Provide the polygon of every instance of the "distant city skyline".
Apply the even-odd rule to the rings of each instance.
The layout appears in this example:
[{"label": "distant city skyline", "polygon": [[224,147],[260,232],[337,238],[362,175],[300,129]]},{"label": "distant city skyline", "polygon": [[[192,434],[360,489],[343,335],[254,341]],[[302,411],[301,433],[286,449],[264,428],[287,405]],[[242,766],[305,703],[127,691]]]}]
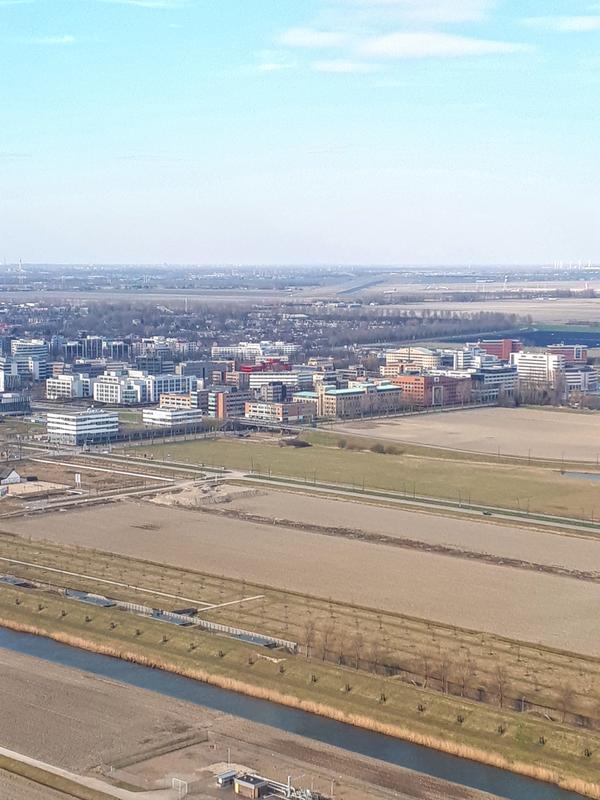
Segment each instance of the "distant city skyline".
[{"label": "distant city skyline", "polygon": [[600,3],[594,0],[163,0],[0,0],[0,102],[5,113],[0,138],[0,263],[103,263],[279,265],[294,264],[532,264],[600,261],[600,111]]}]

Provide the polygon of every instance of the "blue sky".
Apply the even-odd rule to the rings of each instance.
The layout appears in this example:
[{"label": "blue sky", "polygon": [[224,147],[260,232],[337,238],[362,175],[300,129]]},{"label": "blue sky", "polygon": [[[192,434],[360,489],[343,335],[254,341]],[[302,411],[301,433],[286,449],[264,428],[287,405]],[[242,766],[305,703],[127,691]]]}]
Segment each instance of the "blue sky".
[{"label": "blue sky", "polygon": [[383,264],[536,263],[570,260],[600,261],[600,0],[96,0],[0,0],[0,257],[10,261],[252,264],[361,263]]}]

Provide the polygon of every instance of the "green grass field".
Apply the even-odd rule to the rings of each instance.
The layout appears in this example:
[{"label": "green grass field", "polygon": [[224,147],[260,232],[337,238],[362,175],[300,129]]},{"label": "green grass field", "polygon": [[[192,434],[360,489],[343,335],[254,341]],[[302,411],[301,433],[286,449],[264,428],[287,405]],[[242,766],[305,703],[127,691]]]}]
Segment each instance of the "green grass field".
[{"label": "green grass field", "polygon": [[[360,489],[376,489],[427,496],[470,504],[493,506],[518,511],[594,520],[600,519],[600,500],[597,483],[563,476],[557,466],[546,467],[535,464],[493,462],[491,458],[483,459],[476,456],[453,458],[451,452],[444,450],[442,456],[421,453],[426,448],[406,450],[399,455],[373,453],[369,450],[344,450],[334,445],[336,438],[329,434],[308,434],[315,444],[307,448],[279,447],[275,441],[264,440],[258,441],[223,438],[171,443],[168,447],[171,459],[196,465],[219,466],[251,472],[296,478],[311,483],[321,482],[347,484]],[[161,459],[164,451],[161,447],[142,446],[128,449],[133,456],[147,454]],[[370,440],[359,440],[357,446],[369,448]]]}]

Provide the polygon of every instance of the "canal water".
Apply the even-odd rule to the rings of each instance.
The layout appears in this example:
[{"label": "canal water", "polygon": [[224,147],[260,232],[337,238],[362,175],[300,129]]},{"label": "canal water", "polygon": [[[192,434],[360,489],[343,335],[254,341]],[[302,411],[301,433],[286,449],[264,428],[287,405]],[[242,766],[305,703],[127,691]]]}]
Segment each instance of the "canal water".
[{"label": "canal water", "polygon": [[579,795],[496,768],[480,764],[312,714],[214,687],[191,679],[106,656],[85,651],[44,638],[0,628],[0,647],[98,675],[267,725],[360,754],[463,785],[490,792],[510,800],[582,800]]}]

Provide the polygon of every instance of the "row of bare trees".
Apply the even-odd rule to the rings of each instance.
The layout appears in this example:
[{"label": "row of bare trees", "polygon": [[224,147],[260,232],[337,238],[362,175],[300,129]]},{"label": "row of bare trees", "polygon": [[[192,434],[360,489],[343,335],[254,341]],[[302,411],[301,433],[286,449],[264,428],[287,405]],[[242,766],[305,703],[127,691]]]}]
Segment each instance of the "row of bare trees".
[{"label": "row of bare trees", "polygon": [[[553,691],[554,699],[552,705],[541,704],[524,696],[515,683],[506,665],[498,662],[491,673],[482,674],[475,660],[467,655],[459,656],[441,649],[437,652],[424,651],[417,654],[408,662],[403,663],[390,650],[384,636],[365,636],[358,628],[354,633],[338,629],[334,621],[330,620],[318,628],[314,619],[308,617],[304,624],[303,634],[305,658],[314,658],[377,674],[400,675],[405,681],[421,688],[495,704],[502,708],[509,707],[522,711],[534,709],[565,722],[569,716],[585,725],[596,726],[600,725],[600,698],[595,702],[585,702],[569,681],[561,681]],[[582,714],[581,705],[587,705],[586,714]]]}]

